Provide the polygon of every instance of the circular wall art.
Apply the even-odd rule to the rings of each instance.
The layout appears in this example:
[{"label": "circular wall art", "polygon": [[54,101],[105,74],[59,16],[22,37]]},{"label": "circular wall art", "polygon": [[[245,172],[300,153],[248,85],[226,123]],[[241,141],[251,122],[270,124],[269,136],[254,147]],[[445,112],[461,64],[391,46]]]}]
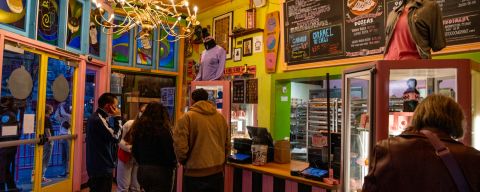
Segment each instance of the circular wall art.
[{"label": "circular wall art", "polygon": [[69,95],[70,90],[68,89],[70,88],[67,80],[62,74],[55,79],[51,88],[55,100],[59,102],[62,102],[66,100]]},{"label": "circular wall art", "polygon": [[33,82],[32,78],[30,74],[25,68],[26,67],[22,66],[21,67],[14,70],[9,77],[7,86],[11,93],[14,98],[23,100],[24,99],[25,99],[31,94],[33,86]]}]

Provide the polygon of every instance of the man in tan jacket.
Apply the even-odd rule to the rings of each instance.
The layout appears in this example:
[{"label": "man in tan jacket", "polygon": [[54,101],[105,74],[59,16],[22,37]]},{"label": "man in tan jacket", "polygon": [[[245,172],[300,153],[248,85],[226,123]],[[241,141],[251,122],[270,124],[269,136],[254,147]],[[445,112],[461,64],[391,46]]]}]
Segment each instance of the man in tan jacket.
[{"label": "man in tan jacket", "polygon": [[226,120],[216,109],[215,105],[208,101],[208,93],[203,89],[197,89],[192,92],[191,97],[194,103],[190,108],[188,112],[179,119],[173,133],[174,147],[177,159],[184,167],[184,172],[183,187],[185,192],[223,192],[224,180],[223,171],[227,156],[230,150],[230,132]]}]

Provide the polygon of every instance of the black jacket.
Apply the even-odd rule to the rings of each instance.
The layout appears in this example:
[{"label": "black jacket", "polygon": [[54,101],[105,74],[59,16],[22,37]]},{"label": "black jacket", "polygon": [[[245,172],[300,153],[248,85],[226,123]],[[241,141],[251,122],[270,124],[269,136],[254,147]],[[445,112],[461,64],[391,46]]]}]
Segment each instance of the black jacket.
[{"label": "black jacket", "polygon": [[115,166],[116,158],[114,149],[118,142],[121,134],[121,117],[115,117],[115,119],[113,127],[110,126],[107,120],[108,115],[105,111],[101,109],[97,109],[97,111],[89,117],[87,124],[86,133],[86,158],[87,170],[89,177],[96,176],[101,176],[107,174],[111,174]]},{"label": "black jacket", "polygon": [[134,135],[132,146],[132,153],[135,159],[138,163],[140,165],[160,166],[167,167],[176,167],[176,159],[173,146],[173,141],[172,136],[170,130],[165,128],[161,130],[160,134],[156,136],[152,134],[141,137]]}]

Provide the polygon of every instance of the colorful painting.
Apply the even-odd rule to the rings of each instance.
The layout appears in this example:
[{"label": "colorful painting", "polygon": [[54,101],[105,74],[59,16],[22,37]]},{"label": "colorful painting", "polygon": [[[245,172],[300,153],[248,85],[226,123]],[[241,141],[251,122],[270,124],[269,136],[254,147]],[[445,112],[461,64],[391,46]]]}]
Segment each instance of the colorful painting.
[{"label": "colorful painting", "polygon": [[37,38],[38,40],[44,42],[57,46],[58,44],[58,40],[59,18],[59,9],[60,7],[59,0],[39,0],[38,17],[37,27],[38,25]]},{"label": "colorful painting", "polygon": [[[149,35],[148,40],[142,40],[141,38],[137,38],[137,65],[147,66],[151,66],[152,65],[153,45],[153,38],[154,34],[153,32]],[[142,31],[141,30],[141,27],[139,27],[138,32]]]},{"label": "colorful painting", "polygon": [[80,50],[81,48],[81,28],[82,18],[83,4],[79,2],[76,0],[69,0],[68,6],[68,10],[67,31],[67,44],[69,47],[74,48]]},{"label": "colorful painting", "polygon": [[[176,43],[174,42],[170,42],[175,40],[175,38],[171,36],[169,36],[164,40],[162,40],[159,44],[159,66],[160,68],[164,68],[173,69],[175,66],[175,55]],[[159,40],[167,35],[165,31],[161,30],[161,37],[160,35]]]},{"label": "colorful painting", "polygon": [[[112,41],[112,50],[113,62],[116,63],[124,63],[128,64],[129,62],[129,53],[130,31],[126,31],[126,32],[119,34],[113,34]],[[116,24],[120,24],[123,20],[122,18],[117,18],[119,19],[115,19],[114,23]]]},{"label": "colorful painting", "polygon": [[268,14],[267,13],[266,20],[266,30],[264,31],[264,35],[263,42],[264,40],[265,58],[265,62],[266,72],[269,73],[274,73],[276,70],[277,57],[278,49],[280,34],[280,25],[279,18],[280,13],[279,11],[275,11]]},{"label": "colorful painting", "polygon": [[[97,56],[100,56],[100,52],[101,34],[101,29],[100,25],[97,25],[95,19],[93,15],[93,10],[94,9],[90,10],[90,14],[89,33],[89,54]],[[93,4],[92,7],[94,6]]]},{"label": "colorful painting", "polygon": [[25,20],[26,10],[27,9],[26,4],[26,0],[0,0],[0,23],[8,25],[21,30],[24,31],[26,30],[26,24]]}]

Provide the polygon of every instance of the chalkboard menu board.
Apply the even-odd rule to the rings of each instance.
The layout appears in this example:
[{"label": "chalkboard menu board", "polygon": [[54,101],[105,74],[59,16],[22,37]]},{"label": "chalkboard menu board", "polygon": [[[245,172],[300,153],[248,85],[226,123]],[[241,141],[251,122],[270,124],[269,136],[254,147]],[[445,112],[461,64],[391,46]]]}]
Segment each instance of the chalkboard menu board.
[{"label": "chalkboard menu board", "polygon": [[244,103],[245,101],[245,80],[234,80],[232,84],[233,89],[232,94],[232,103]]},{"label": "chalkboard menu board", "polygon": [[[294,65],[319,61],[340,59],[382,54],[385,49],[385,22],[389,12],[396,6],[400,5],[402,0],[344,0],[339,2],[339,0],[287,0],[284,4],[284,19],[285,23],[284,27],[285,37],[285,61],[290,65]],[[443,21],[446,31],[447,45],[454,45],[477,42],[480,42],[480,0],[436,0],[442,9],[443,15]]]}]

